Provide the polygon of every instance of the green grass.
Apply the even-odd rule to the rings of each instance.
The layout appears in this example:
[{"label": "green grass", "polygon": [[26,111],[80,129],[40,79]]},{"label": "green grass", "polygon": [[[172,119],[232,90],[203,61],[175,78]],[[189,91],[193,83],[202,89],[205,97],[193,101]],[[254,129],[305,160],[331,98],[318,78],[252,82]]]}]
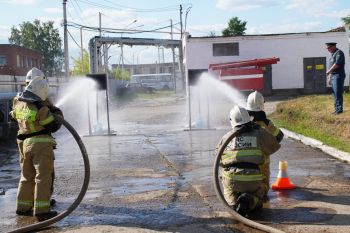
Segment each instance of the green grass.
[{"label": "green grass", "polygon": [[350,110],[347,106],[350,102],[350,94],[347,92],[344,96],[344,113],[339,115],[332,115],[333,109],[333,97],[330,95],[313,95],[301,97],[278,104],[276,111],[268,117],[278,126],[321,141],[325,144],[350,153]]}]

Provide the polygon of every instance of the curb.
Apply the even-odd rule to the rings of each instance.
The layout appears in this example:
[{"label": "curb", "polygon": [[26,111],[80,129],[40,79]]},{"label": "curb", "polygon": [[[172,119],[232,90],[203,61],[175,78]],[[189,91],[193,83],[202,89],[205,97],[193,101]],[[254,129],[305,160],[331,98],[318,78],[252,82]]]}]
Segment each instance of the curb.
[{"label": "curb", "polygon": [[318,148],[319,149],[325,153],[335,158],[347,163],[350,163],[350,153],[345,152],[332,147],[326,145],[322,142],[318,140],[308,137],[302,135],[288,130],[283,128],[280,128],[285,135],[289,138],[300,141],[304,144],[310,146],[314,148]]}]

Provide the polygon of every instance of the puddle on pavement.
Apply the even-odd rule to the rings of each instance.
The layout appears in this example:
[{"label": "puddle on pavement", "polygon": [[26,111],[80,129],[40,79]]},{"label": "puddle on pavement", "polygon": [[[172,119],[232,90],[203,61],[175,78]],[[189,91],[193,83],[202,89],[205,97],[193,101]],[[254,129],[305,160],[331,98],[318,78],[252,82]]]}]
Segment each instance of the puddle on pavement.
[{"label": "puddle on pavement", "polygon": [[136,194],[150,191],[161,190],[169,190],[173,188],[176,184],[171,178],[162,179],[146,178],[136,178],[138,179],[133,179],[129,182],[121,184],[121,186],[117,187],[112,187],[111,190],[112,194],[119,196],[123,196],[132,194]]}]

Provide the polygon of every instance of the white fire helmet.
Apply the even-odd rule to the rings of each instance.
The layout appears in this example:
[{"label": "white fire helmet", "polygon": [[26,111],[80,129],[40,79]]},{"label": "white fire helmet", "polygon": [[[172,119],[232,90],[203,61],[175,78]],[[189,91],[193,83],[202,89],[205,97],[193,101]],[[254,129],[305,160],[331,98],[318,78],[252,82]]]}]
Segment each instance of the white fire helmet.
[{"label": "white fire helmet", "polygon": [[236,126],[242,125],[251,121],[250,117],[247,111],[247,110],[242,107],[235,105],[230,112],[230,120],[232,128],[233,128]]},{"label": "white fire helmet", "polygon": [[26,85],[28,85],[30,81],[34,80],[35,78],[42,77],[44,79],[45,79],[45,75],[44,75],[43,71],[42,71],[39,69],[35,67],[34,67],[30,70],[29,70],[26,76]]},{"label": "white fire helmet", "polygon": [[260,92],[256,91],[255,91],[250,94],[249,95],[247,99],[247,110],[252,111],[263,111],[264,109],[264,98],[263,96]]},{"label": "white fire helmet", "polygon": [[25,90],[31,92],[37,96],[43,101],[47,99],[49,92],[49,85],[46,78],[45,80],[44,77],[36,77],[36,78],[29,82],[30,83],[26,86]]}]

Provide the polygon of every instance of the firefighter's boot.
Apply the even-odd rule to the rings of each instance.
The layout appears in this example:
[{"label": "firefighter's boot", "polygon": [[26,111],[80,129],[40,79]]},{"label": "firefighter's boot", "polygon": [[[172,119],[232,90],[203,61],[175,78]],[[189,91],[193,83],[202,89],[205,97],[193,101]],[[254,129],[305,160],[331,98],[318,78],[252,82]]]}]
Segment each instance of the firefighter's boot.
[{"label": "firefighter's boot", "polygon": [[50,207],[54,207],[56,204],[56,200],[55,199],[51,199],[50,202]]},{"label": "firefighter's boot", "polygon": [[35,214],[36,219],[40,222],[50,219],[56,216],[57,216],[57,212],[55,211],[48,211],[50,212],[42,213]]},{"label": "firefighter's boot", "polygon": [[32,210],[22,211],[16,210],[16,214],[22,216],[32,216],[33,215],[33,211]]},{"label": "firefighter's boot", "polygon": [[237,202],[235,205],[235,211],[241,215],[244,216],[246,216],[250,210],[250,199],[249,197],[245,192],[238,197]]}]

